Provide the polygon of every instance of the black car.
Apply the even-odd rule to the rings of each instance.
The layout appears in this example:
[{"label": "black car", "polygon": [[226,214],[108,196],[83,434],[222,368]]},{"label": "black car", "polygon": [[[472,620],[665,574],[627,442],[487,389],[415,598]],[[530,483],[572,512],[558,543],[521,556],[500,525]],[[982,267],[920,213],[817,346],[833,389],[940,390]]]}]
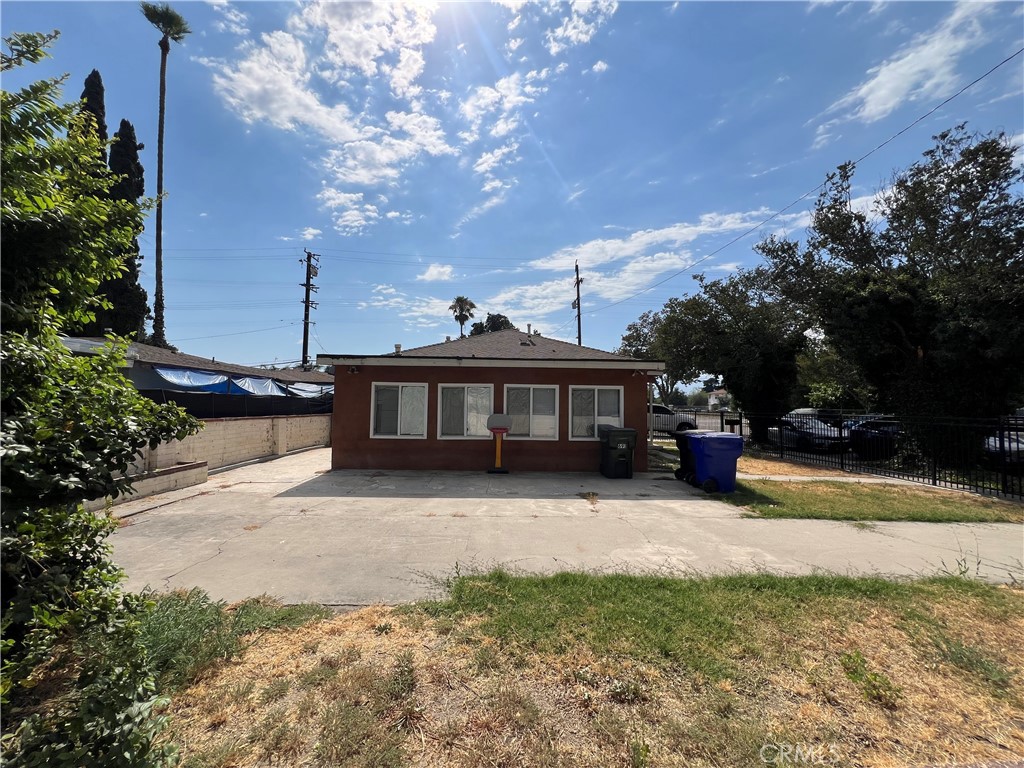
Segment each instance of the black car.
[{"label": "black car", "polygon": [[801,451],[834,452],[844,452],[847,447],[847,441],[841,430],[816,418],[794,412],[780,419],[777,425],[770,426],[767,431],[768,441],[772,444]]},{"label": "black car", "polygon": [[899,443],[904,433],[901,423],[894,417],[890,415],[874,415],[873,417],[853,424],[848,431],[849,440],[852,449],[858,458],[869,461],[878,461],[891,459],[896,452]]}]

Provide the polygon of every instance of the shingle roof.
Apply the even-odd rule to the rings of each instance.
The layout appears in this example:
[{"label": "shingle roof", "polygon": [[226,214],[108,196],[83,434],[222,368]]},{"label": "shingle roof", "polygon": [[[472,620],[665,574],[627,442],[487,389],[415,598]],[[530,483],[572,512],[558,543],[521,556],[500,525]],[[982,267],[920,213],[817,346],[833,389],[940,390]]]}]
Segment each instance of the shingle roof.
[{"label": "shingle roof", "polygon": [[511,329],[477,335],[391,353],[388,357],[472,358],[526,360],[632,361],[637,359],[541,336],[536,334],[530,335],[521,331]]},{"label": "shingle roof", "polygon": [[[195,369],[235,375],[271,378],[280,381],[294,383],[298,382],[324,384],[333,384],[332,375],[316,371],[305,371],[293,369],[270,370],[224,362],[192,355],[174,352],[164,348],[133,342],[129,345],[129,354],[134,354],[139,362],[169,367]],[[101,343],[106,342],[105,338],[93,337],[84,340]]]},{"label": "shingle roof", "polygon": [[548,338],[537,334],[528,335],[521,331],[507,330],[467,337],[379,355],[323,354],[317,357],[346,359],[356,357],[365,358],[402,357],[444,359],[448,358],[465,359],[469,358],[503,360],[536,360],[615,361],[619,362],[638,361],[636,358]]}]

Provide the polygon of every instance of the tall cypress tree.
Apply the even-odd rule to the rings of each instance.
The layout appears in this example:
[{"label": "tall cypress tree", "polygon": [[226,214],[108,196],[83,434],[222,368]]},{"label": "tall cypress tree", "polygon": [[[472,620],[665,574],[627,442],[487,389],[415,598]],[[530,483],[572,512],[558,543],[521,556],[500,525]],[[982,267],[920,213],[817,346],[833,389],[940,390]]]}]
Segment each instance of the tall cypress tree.
[{"label": "tall cypress tree", "polygon": [[[116,277],[102,283],[97,292],[105,296],[112,306],[107,309],[96,309],[96,320],[81,329],[83,334],[97,336],[104,334],[108,329],[119,335],[133,335],[138,340],[143,340],[146,319],[149,313],[146,290],[139,283],[139,262],[141,258],[137,239],[133,237],[130,249],[122,252],[124,271]],[[145,147],[137,141],[134,126],[127,120],[122,119],[110,151],[110,171],[121,178],[110,188],[109,195],[111,199],[128,201],[137,204],[145,192],[144,173],[138,152]]]},{"label": "tall cypress tree", "polygon": [[101,76],[98,70],[94,69],[84,81],[84,88],[81,97],[85,111],[93,116],[96,130],[98,137],[102,143],[101,157],[105,165],[107,161],[106,147],[108,138],[107,127],[105,120],[105,111],[104,88]]}]

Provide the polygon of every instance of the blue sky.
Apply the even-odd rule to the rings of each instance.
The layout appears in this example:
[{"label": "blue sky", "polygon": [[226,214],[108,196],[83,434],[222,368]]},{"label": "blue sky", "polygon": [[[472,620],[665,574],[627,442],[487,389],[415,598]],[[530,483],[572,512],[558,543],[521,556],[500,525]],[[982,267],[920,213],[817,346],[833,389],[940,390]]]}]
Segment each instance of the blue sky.
[{"label": "blue sky", "polygon": [[[172,2],[194,30],[182,45],[173,45],[169,61],[164,233],[167,337],[184,352],[245,364],[294,362],[301,357],[303,247],[322,255],[310,352],[373,354],[432,343],[459,332],[447,308],[457,294],[475,301],[478,320],[493,311],[558,338],[575,341],[573,266],[578,261],[583,279],[583,344],[611,350],[637,315],[696,289],[693,273],[721,276],[757,261],[752,245],[774,231],[801,237],[814,195],[763,226],[757,225],[819,184],[834,166],[865,154],[1024,46],[1024,6],[1020,3],[836,2],[417,3],[413,4]],[[2,32],[61,30],[51,61],[4,77],[4,89],[67,71],[66,99],[76,98],[91,68],[102,72],[110,133],[123,116],[135,123],[150,195],[155,191],[159,36],[132,2],[2,2]],[[865,206],[896,169],[910,165],[931,145],[930,136],[963,121],[979,132],[1003,131],[1019,144],[1024,133],[1024,57],[1018,56],[861,163],[855,193]],[[153,217],[143,238],[143,283],[152,296]],[[751,227],[755,233],[722,248]]]}]

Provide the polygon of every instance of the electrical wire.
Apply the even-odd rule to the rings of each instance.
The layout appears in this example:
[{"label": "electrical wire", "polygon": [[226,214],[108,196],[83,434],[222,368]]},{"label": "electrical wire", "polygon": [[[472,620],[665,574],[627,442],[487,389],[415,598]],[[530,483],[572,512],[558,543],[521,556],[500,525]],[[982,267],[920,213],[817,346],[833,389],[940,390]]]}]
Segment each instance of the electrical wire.
[{"label": "electrical wire", "polygon": [[[587,313],[591,315],[619,305],[627,301],[638,297],[680,276],[752,234],[810,196],[824,188],[827,182],[823,182],[723,245],[678,271],[625,298],[594,309]],[[986,72],[928,111],[853,162],[858,164],[902,135],[985,78],[1024,52],[1023,47],[994,66]]]}]

